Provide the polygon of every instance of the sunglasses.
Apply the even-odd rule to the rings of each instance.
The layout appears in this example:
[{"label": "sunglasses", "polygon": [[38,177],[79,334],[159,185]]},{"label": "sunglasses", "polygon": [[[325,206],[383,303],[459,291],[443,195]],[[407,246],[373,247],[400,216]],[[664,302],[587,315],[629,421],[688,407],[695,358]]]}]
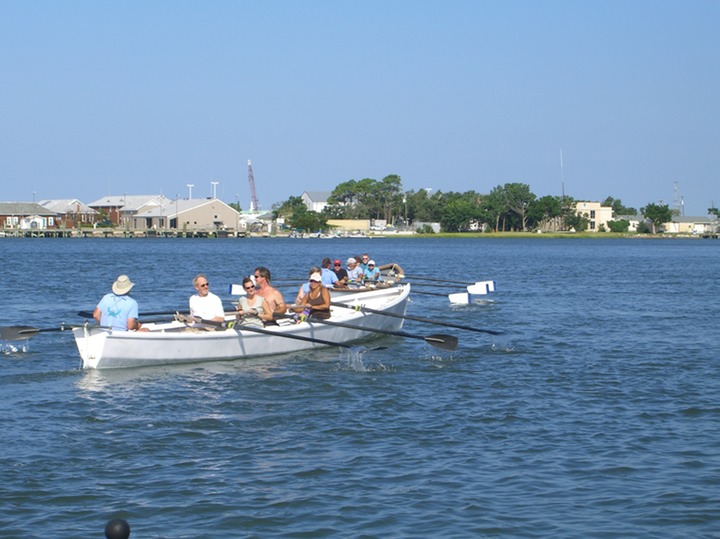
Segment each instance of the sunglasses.
[{"label": "sunglasses", "polygon": [[255,288],[255,286],[251,286],[253,285],[244,287],[244,289],[250,291],[250,290],[254,290]]},{"label": "sunglasses", "polygon": [[309,280],[310,283],[320,283],[321,281],[310,279],[312,280]]},{"label": "sunglasses", "polygon": [[198,286],[200,287],[208,287],[209,285],[209,283],[203,283]]},{"label": "sunglasses", "polygon": [[335,264],[333,265],[339,267],[342,265],[340,264]]}]

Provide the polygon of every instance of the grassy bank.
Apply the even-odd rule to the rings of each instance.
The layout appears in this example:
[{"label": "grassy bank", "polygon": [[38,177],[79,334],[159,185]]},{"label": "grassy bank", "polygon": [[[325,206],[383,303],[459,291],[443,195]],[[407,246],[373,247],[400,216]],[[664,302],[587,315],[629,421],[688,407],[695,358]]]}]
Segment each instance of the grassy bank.
[{"label": "grassy bank", "polygon": [[447,233],[425,234],[403,235],[379,235],[375,237],[392,238],[471,238],[483,239],[506,238],[518,239],[522,238],[545,239],[614,239],[627,238],[650,239],[689,238],[701,238],[701,236],[670,234],[647,234],[625,233],[601,232],[582,232],[578,233],[562,232],[535,233],[529,232],[499,232],[495,233]]}]

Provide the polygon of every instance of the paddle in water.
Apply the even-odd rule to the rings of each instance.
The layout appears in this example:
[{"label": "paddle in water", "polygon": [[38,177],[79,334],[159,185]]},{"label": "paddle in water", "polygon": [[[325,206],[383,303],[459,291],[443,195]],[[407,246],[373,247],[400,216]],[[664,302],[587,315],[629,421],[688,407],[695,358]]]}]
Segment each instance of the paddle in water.
[{"label": "paddle in water", "polygon": [[374,328],[370,328],[356,325],[338,322],[326,319],[322,319],[310,317],[309,322],[322,324],[356,330],[360,331],[371,332],[408,338],[420,339],[437,348],[448,350],[456,350],[458,345],[458,338],[450,335],[436,334],[424,336],[418,335],[403,331],[397,331]]},{"label": "paddle in water", "polygon": [[8,341],[17,340],[23,340],[28,339],[39,333],[46,332],[54,332],[72,329],[73,326],[68,326],[62,325],[58,327],[48,328],[39,328],[23,325],[16,326],[0,327],[0,340]]}]

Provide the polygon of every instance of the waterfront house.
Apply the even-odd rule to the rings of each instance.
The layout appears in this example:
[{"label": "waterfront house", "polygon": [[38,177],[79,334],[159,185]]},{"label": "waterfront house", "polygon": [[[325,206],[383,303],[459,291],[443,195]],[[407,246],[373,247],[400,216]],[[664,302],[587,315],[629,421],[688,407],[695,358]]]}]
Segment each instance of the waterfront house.
[{"label": "waterfront house", "polygon": [[55,229],[57,227],[56,214],[41,205],[34,202],[30,203],[26,202],[0,202],[0,228],[27,231]]},{"label": "waterfront house", "polygon": [[82,226],[92,226],[100,220],[100,213],[77,199],[59,199],[55,200],[40,200],[39,204],[56,215],[55,222],[59,228],[78,228]]},{"label": "waterfront house", "polygon": [[718,231],[718,224],[716,216],[709,217],[677,216],[673,216],[672,221],[662,224],[663,233],[674,234],[686,234],[697,235],[716,234]]},{"label": "waterfront house", "polygon": [[302,200],[305,204],[309,212],[310,211],[314,211],[320,213],[328,204],[328,199],[332,193],[331,191],[304,191],[301,196]]},{"label": "waterfront house", "polygon": [[170,200],[163,195],[124,195],[119,196],[115,195],[109,195],[96,200],[88,204],[89,207],[97,211],[102,215],[102,219],[124,228],[129,228],[129,221],[137,214],[151,209],[160,207]]}]

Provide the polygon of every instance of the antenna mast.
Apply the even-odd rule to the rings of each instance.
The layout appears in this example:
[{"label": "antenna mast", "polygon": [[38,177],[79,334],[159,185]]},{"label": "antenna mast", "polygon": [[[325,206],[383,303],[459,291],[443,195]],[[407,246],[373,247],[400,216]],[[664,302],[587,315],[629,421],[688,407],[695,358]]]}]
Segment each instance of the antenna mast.
[{"label": "antenna mast", "polygon": [[564,173],[563,154],[562,149],[560,149],[560,160],[561,180],[562,198],[563,204],[565,199],[564,180]]},{"label": "antenna mast", "polygon": [[249,211],[259,211],[259,204],[256,193],[253,173],[250,159],[248,162],[248,178],[250,189],[250,194],[251,198]]}]

